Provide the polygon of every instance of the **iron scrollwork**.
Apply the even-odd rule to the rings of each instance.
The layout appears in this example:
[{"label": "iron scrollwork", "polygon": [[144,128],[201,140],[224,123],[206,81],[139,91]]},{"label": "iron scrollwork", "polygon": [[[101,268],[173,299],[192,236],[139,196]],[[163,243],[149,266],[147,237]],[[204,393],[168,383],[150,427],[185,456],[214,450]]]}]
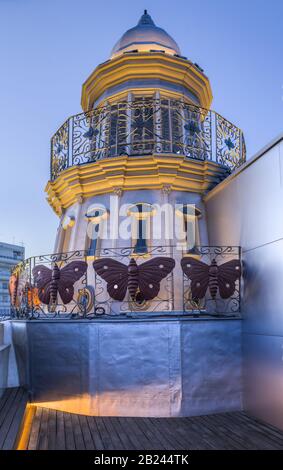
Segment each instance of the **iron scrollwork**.
[{"label": "iron scrollwork", "polygon": [[[212,285],[210,285],[210,279],[205,279],[199,271],[197,279],[190,278],[185,269],[183,273],[183,309],[185,313],[200,315],[217,315],[234,316],[239,314],[241,301],[241,290],[240,267],[241,263],[240,248],[231,246],[225,247],[196,246],[194,250],[193,256],[196,260],[206,264],[209,267],[217,267],[229,262],[233,264],[239,271],[238,275],[233,278],[235,282],[229,296],[223,295],[219,291],[219,287],[216,276],[213,276]],[[194,291],[195,287],[198,282],[200,290],[203,290],[204,294],[201,298],[196,298]],[[186,253],[181,263],[184,264],[186,259],[190,259]],[[229,282],[232,280],[227,278],[227,287],[229,288]],[[192,284],[195,280],[194,288]]]},{"label": "iron scrollwork", "polygon": [[[94,162],[104,158],[118,157],[122,155],[137,156],[142,156],[154,153],[169,153],[199,160],[210,160],[226,167],[230,172],[245,161],[245,147],[243,135],[241,130],[215,112],[177,100],[167,99],[137,98],[131,101],[126,101],[100,106],[90,111],[76,115],[67,120],[54,135],[51,140],[51,180],[55,180],[61,172],[70,166]],[[214,128],[216,137],[214,139]]]},{"label": "iron scrollwork", "polygon": [[[103,260],[112,260],[118,265],[122,265],[126,272],[128,265],[137,266],[137,271],[141,270],[145,267],[148,257],[154,265],[168,265],[163,274],[158,282],[152,274],[152,288],[156,287],[156,292],[154,296],[150,295],[149,289],[140,289],[139,282],[135,283],[134,276],[129,276],[127,280],[127,292],[125,296],[119,300],[115,299],[115,295],[113,296],[104,277],[101,277],[99,269],[95,269],[95,302],[96,308],[104,308],[105,314],[113,316],[130,315],[134,312],[154,313],[155,312],[169,312],[174,310],[173,304],[174,300],[173,269],[175,262],[172,258],[172,252],[171,247],[158,246],[149,248],[146,255],[138,255],[134,253],[134,248],[106,248],[101,251],[99,259],[102,267],[104,265]],[[138,277],[142,278],[141,272]]]},{"label": "iron scrollwork", "polygon": [[239,128],[238,128],[218,114],[215,115],[216,135],[216,161],[222,165],[226,167],[231,171],[240,166],[245,160],[245,147],[244,138],[242,133]]},{"label": "iron scrollwork", "polygon": [[[137,315],[171,315],[175,316],[186,315],[238,315],[240,311],[241,292],[240,276],[232,276],[233,288],[230,293],[229,286],[216,290],[217,285],[207,284],[202,298],[196,298],[196,290],[192,289],[192,279],[188,272],[183,268],[184,260],[194,259],[202,262],[204,266],[223,266],[233,259],[233,266],[240,268],[240,247],[221,247],[201,246],[195,247],[193,253],[183,253],[181,248],[170,246],[148,247],[147,254],[136,254],[133,247],[107,248],[100,249],[99,256],[91,256],[89,251],[80,250],[72,252],[38,256],[27,259],[15,267],[11,275],[10,285],[11,313],[14,318],[39,319],[73,318],[80,319],[107,316],[129,317]],[[137,272],[143,270],[145,282],[142,289],[140,283],[143,276],[126,276],[124,290],[121,295],[113,295],[113,290],[121,281],[121,276],[118,276],[119,281],[113,283],[109,290],[109,279],[101,274],[97,266],[111,268],[112,264],[126,272],[130,264]],[[179,279],[183,279],[183,295],[181,282],[174,282],[175,270]],[[47,277],[40,277],[40,272],[47,273]],[[151,284],[154,289],[154,295],[150,294]],[[155,271],[161,269],[159,277]],[[228,274],[227,282],[232,281]],[[65,280],[63,273],[68,274]],[[198,283],[203,281],[198,277]],[[184,271],[182,275],[181,265]],[[68,290],[63,292],[63,288]]]},{"label": "iron scrollwork", "polygon": [[[69,166],[69,151],[70,147],[69,138],[69,120],[67,120],[59,129],[54,135],[51,140],[51,180],[56,179],[59,174]],[[71,146],[72,149],[72,143]]]},{"label": "iron scrollwork", "polygon": [[[32,319],[43,318],[70,318],[84,316],[87,312],[87,306],[83,300],[82,292],[87,286],[87,265],[85,262],[85,251],[75,251],[77,252],[45,255],[29,258],[14,269],[11,277],[16,276],[18,281],[14,285],[14,290],[11,294],[11,307],[13,316],[17,318],[28,318]],[[69,272],[65,280],[62,275],[60,280],[60,273],[73,265],[75,271],[78,265],[81,270],[73,279]],[[68,291],[67,296],[60,294],[60,281],[61,287]],[[79,263],[85,264],[85,269],[81,269]]]}]

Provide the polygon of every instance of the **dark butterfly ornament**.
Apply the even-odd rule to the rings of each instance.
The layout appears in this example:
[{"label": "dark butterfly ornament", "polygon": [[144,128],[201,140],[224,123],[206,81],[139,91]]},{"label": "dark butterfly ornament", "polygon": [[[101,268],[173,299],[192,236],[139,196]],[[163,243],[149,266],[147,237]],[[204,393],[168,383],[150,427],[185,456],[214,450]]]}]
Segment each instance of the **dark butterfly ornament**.
[{"label": "dark butterfly ornament", "polygon": [[39,265],[33,268],[33,273],[35,286],[38,290],[38,297],[43,304],[50,305],[55,305],[57,301],[57,295],[59,294],[64,304],[67,304],[72,301],[74,294],[74,285],[85,273],[87,269],[87,263],[82,261],[74,261],[64,266],[61,270],[55,262],[52,270],[43,265]]},{"label": "dark butterfly ornament", "polygon": [[138,265],[135,259],[131,258],[128,266],[118,261],[108,258],[104,258],[94,261],[93,266],[98,275],[107,283],[107,290],[111,298],[118,301],[123,301],[128,288],[130,297],[133,301],[140,300],[151,300],[159,294],[161,280],[167,276],[173,269],[175,265],[174,259],[166,257],[157,257]]},{"label": "dark butterfly ornament", "polygon": [[213,300],[215,300],[218,290],[221,298],[226,299],[230,297],[234,294],[236,286],[235,284],[238,279],[240,279],[241,273],[241,265],[239,260],[232,260],[220,265],[213,258],[211,265],[209,265],[192,257],[184,257],[181,261],[182,270],[191,281],[191,288],[192,298],[195,302],[201,299],[205,296],[208,287]]}]

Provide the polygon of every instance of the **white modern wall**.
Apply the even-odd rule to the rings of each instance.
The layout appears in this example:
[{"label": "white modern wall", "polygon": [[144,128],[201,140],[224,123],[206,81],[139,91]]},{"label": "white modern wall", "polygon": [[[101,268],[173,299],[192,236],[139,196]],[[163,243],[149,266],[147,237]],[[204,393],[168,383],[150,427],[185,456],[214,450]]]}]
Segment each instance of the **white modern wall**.
[{"label": "white modern wall", "polygon": [[245,164],[242,168],[221,183],[206,196],[205,200],[207,216],[209,245],[241,245],[244,265],[244,293],[242,301],[243,327],[244,387],[244,405],[245,409],[283,429],[283,265],[283,133]]}]

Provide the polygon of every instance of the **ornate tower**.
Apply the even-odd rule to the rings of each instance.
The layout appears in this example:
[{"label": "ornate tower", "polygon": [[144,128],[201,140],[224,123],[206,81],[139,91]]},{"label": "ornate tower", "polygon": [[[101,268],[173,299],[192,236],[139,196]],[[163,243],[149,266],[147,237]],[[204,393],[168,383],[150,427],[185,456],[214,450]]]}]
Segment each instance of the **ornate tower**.
[{"label": "ornate tower", "polygon": [[[206,218],[205,195],[246,159],[242,131],[210,109],[212,94],[208,78],[200,67],[184,57],[175,41],[162,29],[156,26],[146,10],[137,25],[125,33],[113,48],[110,58],[95,69],[82,87],[82,112],[69,118],[51,138],[51,176],[46,188],[49,203],[60,218],[54,253],[30,258],[17,267],[11,278],[11,298],[16,317],[41,320],[14,323],[14,342],[27,365],[34,402],[54,409],[105,416],[186,416],[241,408],[241,324],[238,315],[240,308],[240,248],[232,246],[212,246]],[[218,205],[208,216],[222,213],[223,209]],[[222,243],[231,244],[228,236]],[[30,345],[23,349],[26,340]]]},{"label": "ornate tower", "polygon": [[[83,84],[81,101],[83,112],[68,119],[52,137],[51,146],[51,175],[46,189],[49,203],[61,219],[55,245],[55,253],[84,250],[93,258],[103,256],[103,249],[131,248],[132,254],[149,256],[153,246],[173,247],[178,243],[175,232],[171,233],[162,218],[156,218],[156,207],[175,206],[168,216],[178,232],[185,232],[182,241],[185,252],[193,253],[194,245],[209,245],[202,196],[245,160],[245,150],[242,132],[238,128],[210,109],[212,94],[209,80],[202,69],[182,55],[178,45],[168,33],[156,25],[146,10],[136,26],[125,32],[115,45],[108,60],[98,66]],[[121,235],[117,227],[127,216],[129,220],[128,238]],[[187,209],[188,205],[195,207],[189,215]]]}]

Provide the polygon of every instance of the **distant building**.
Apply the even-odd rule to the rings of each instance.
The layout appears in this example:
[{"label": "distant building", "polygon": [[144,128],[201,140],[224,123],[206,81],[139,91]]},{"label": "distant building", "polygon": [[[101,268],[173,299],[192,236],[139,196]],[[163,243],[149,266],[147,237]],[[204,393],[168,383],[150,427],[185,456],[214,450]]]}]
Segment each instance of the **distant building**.
[{"label": "distant building", "polygon": [[9,279],[12,268],[17,264],[24,259],[25,253],[24,247],[12,244],[4,243],[0,242],[0,315],[4,313],[9,310],[10,306],[9,287]]}]

